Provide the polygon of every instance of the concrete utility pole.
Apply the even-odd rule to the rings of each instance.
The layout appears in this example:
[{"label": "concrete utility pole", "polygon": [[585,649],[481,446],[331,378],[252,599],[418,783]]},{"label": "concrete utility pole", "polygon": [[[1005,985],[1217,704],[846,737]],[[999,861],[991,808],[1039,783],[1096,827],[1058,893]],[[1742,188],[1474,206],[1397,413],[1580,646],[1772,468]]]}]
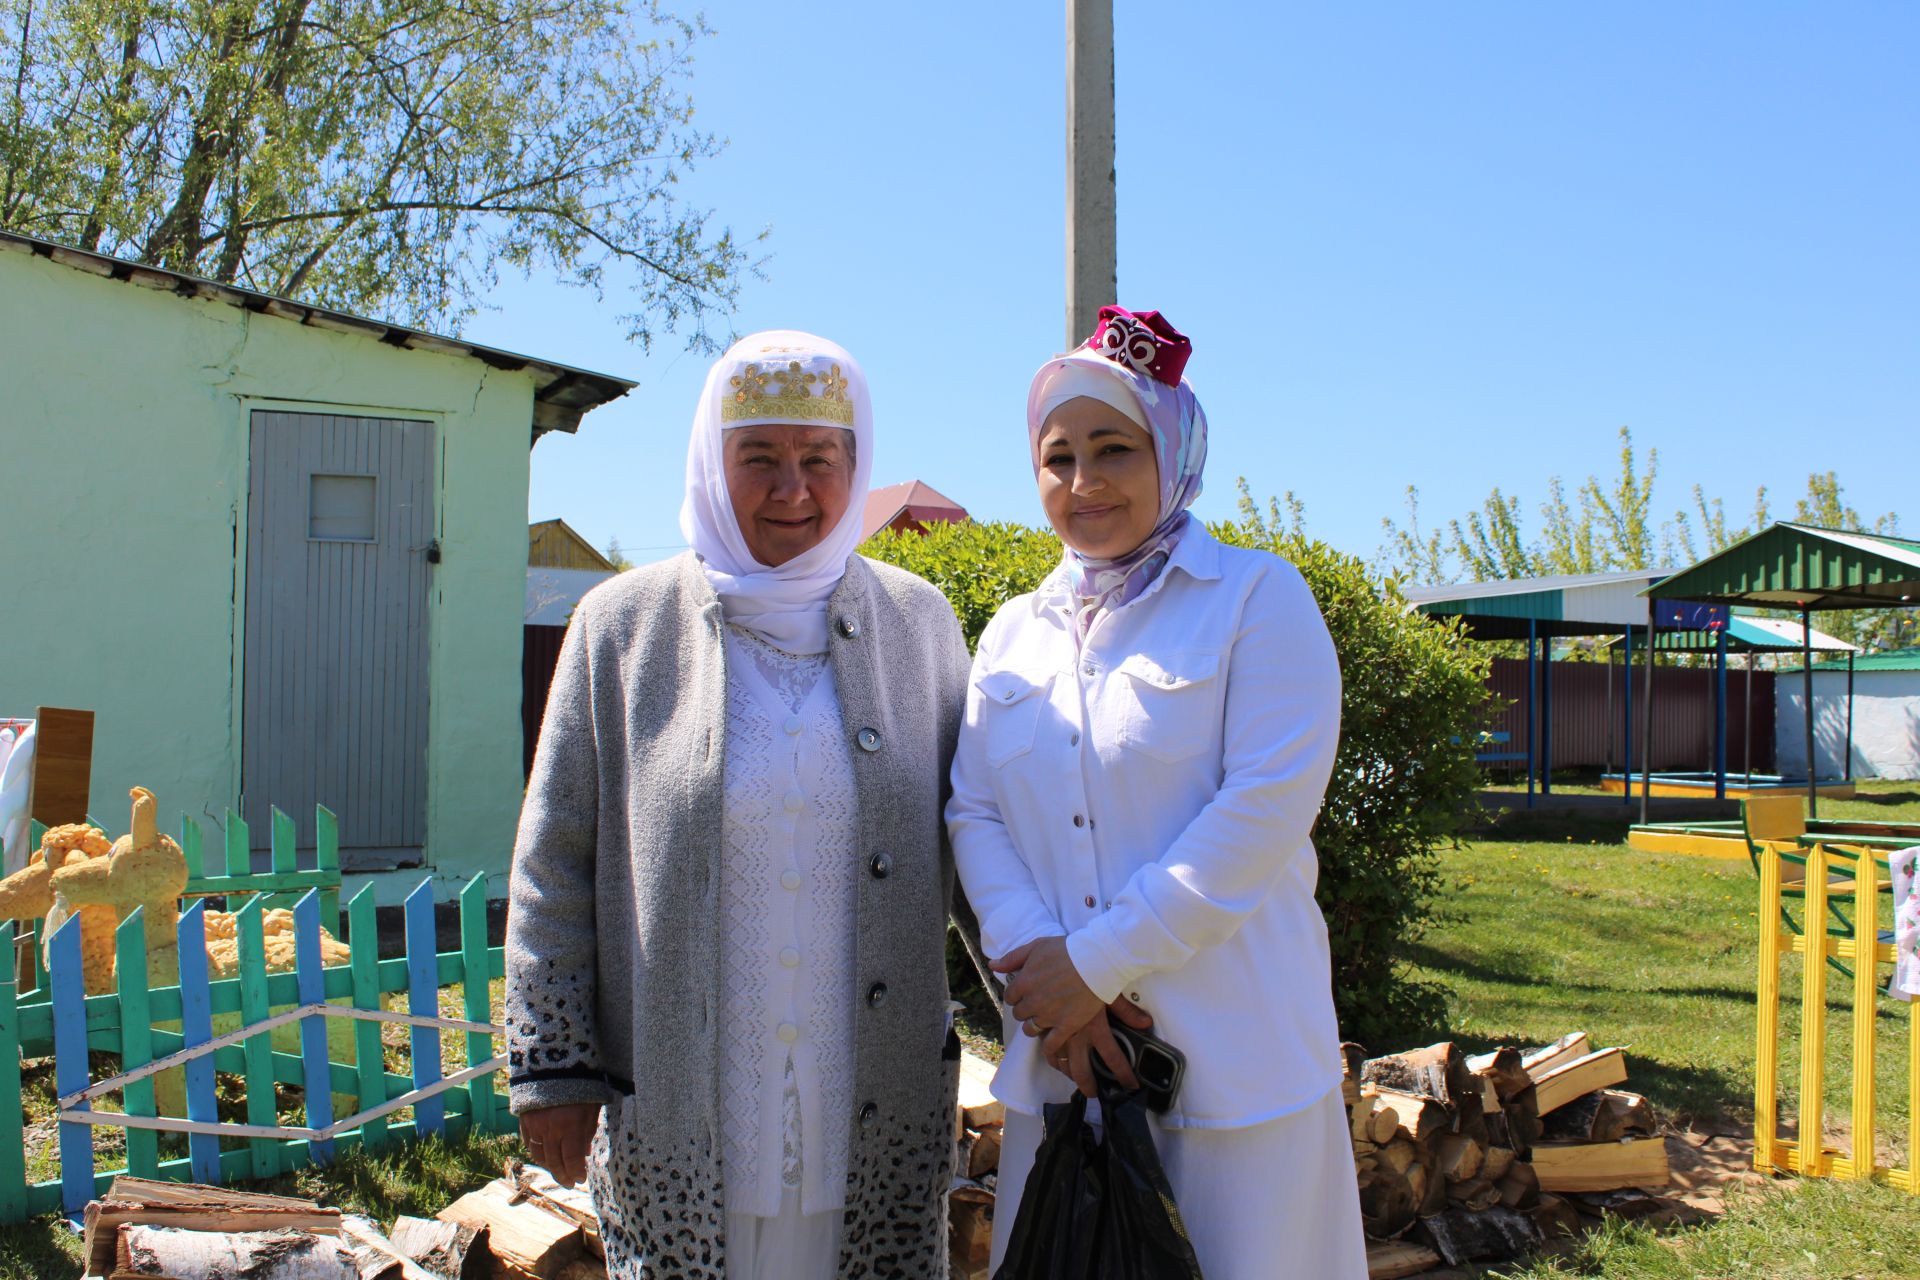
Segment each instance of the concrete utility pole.
[{"label": "concrete utility pole", "polygon": [[1066,350],[1071,350],[1092,332],[1100,307],[1117,301],[1113,19],[1112,0],[1066,0],[1067,34]]}]

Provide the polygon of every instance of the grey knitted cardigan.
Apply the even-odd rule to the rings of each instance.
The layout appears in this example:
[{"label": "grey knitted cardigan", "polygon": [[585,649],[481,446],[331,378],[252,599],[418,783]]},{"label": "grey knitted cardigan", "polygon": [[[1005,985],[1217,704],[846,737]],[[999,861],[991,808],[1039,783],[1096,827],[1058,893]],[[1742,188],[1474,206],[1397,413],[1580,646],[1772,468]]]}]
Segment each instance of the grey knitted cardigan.
[{"label": "grey knitted cardigan", "polygon": [[[725,678],[722,608],[694,555],[620,574],[582,599],[563,643],[523,808],[512,867],[506,958],[510,1106],[515,1113],[562,1103],[607,1103],[589,1175],[614,1280],[724,1280],[725,1266],[719,1135],[719,913]],[[945,1197],[950,1182],[959,1043],[945,1027],[944,935],[954,871],[941,816],[970,663],[953,610],[935,589],[914,575],[854,556],[829,603],[830,653],[855,773],[861,867],[856,907],[855,1075],[842,1277],[926,1277],[946,1274]]]}]

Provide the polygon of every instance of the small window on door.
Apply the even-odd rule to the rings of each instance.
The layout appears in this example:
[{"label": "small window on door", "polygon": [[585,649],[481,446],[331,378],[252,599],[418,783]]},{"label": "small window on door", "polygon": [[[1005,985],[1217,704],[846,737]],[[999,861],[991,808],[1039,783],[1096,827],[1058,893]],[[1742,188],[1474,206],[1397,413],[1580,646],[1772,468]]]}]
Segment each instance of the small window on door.
[{"label": "small window on door", "polygon": [[369,475],[327,474],[315,473],[310,476],[309,540],[371,542],[376,541],[376,477]]}]

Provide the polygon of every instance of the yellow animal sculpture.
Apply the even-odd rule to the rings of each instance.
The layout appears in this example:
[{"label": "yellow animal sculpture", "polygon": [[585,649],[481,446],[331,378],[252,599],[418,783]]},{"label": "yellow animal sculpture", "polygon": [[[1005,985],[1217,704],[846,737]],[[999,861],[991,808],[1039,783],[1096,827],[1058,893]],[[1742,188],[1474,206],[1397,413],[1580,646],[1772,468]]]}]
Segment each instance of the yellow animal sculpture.
[{"label": "yellow animal sculpture", "polygon": [[[75,913],[80,917],[84,985],[90,996],[116,991],[114,932],[118,924],[143,907],[149,985],[170,986],[178,981],[177,933],[181,898],[188,880],[185,857],[175,842],[157,830],[155,797],[144,787],[134,787],[130,793],[132,808],[129,834],[109,845],[101,833],[83,823],[50,828],[26,868],[0,881],[0,918],[27,920],[45,916],[48,940]],[[233,977],[239,971],[236,921],[232,913],[207,911],[205,916],[209,972],[213,978]],[[276,909],[262,913],[268,972],[288,972],[295,967],[292,911]],[[326,967],[349,963],[350,949],[321,929],[321,953]]]}]

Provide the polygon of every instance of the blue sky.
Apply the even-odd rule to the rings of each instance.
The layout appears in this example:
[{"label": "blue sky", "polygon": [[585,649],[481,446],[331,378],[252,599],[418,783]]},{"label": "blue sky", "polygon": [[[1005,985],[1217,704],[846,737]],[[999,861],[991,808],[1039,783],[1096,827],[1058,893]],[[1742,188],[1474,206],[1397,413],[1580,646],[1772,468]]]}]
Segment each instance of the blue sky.
[{"label": "blue sky", "polygon": [[[1545,5],[1534,3],[1156,4],[1116,0],[1120,302],[1163,311],[1196,342],[1188,372],[1209,414],[1213,438],[1202,516],[1230,515],[1238,475],[1262,495],[1294,490],[1314,536],[1371,557],[1413,482],[1427,521],[1465,512],[1496,486],[1525,498],[1532,527],[1549,478],[1612,472],[1618,426],[1661,452],[1657,510],[1670,515],[1698,482],[1743,514],[1762,483],[1783,515],[1813,469],[1835,469],[1863,514],[1902,510],[1910,533],[1920,450],[1920,6],[1897,2]],[[1064,21],[1062,4],[717,3],[705,9],[715,34],[698,44],[692,91],[704,126],[730,140],[681,190],[741,233],[769,227],[767,279],[746,284],[734,330],[799,326],[841,341],[866,367],[878,418],[874,484],[923,478],[984,518],[1040,521],[1025,450],[1024,393],[1030,372],[1064,342]],[[535,281],[505,283],[465,331],[473,339],[632,377],[638,390],[534,448],[529,518],[563,517],[600,546],[616,535],[636,561],[674,553],[687,430],[707,362],[669,335],[647,356],[621,339],[621,306]]]}]

